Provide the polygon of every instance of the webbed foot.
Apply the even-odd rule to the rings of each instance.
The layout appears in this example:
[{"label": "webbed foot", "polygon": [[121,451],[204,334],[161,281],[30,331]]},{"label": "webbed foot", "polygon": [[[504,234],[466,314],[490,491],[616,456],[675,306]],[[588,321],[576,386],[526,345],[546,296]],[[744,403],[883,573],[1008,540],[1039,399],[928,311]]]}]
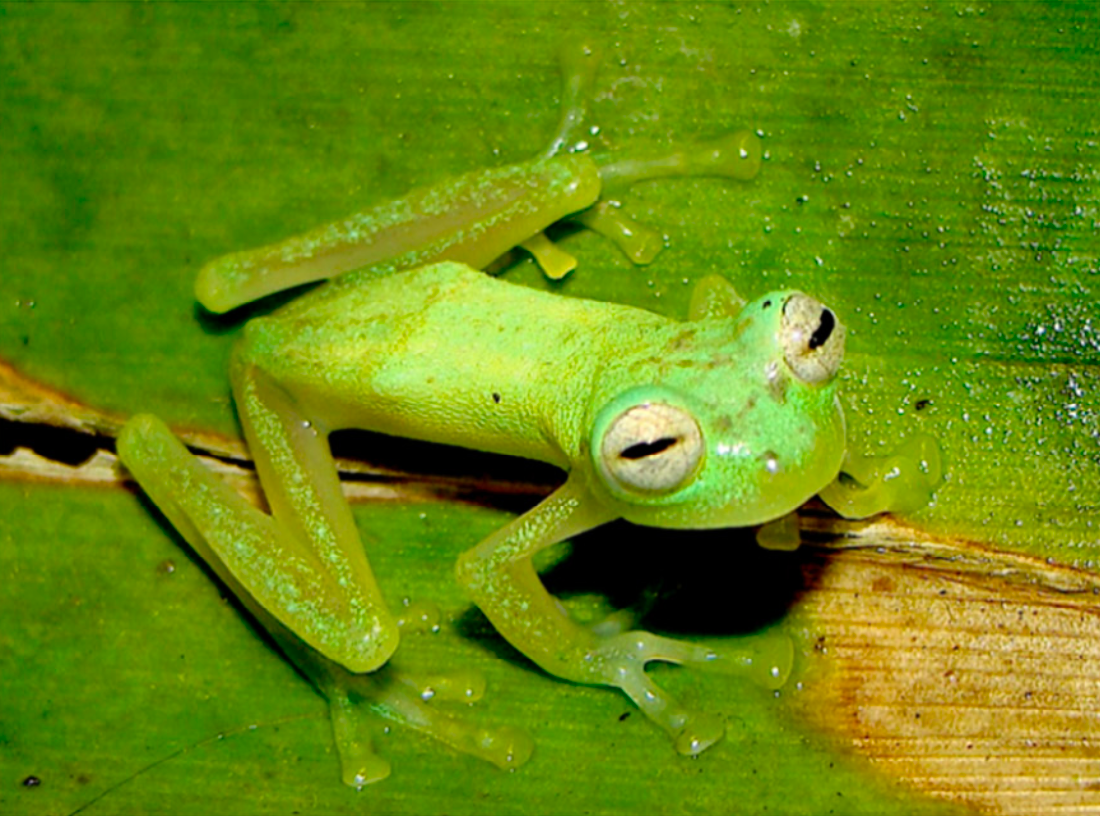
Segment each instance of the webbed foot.
[{"label": "webbed foot", "polygon": [[720,718],[712,713],[691,710],[681,705],[647,676],[644,666],[652,660],[746,676],[765,688],[777,689],[787,680],[793,664],[793,644],[785,635],[767,635],[752,639],[751,643],[737,648],[717,648],[675,640],[642,631],[630,631],[599,638],[596,646],[585,655],[585,661],[599,665],[599,673],[607,678],[606,682],[623,690],[648,717],[668,733],[678,753],[694,757],[722,738],[725,730]]},{"label": "webbed foot", "polygon": [[368,718],[378,717],[418,731],[459,751],[489,762],[504,770],[520,767],[528,761],[534,751],[534,742],[526,732],[512,726],[488,727],[429,705],[428,701],[476,702],[484,695],[485,681],[477,672],[457,672],[414,679],[388,667],[369,674],[353,674],[334,664],[323,667],[324,677],[313,676],[319,689],[328,701],[336,746],[340,757],[343,782],[358,789],[386,778],[390,772],[390,763],[373,751]]},{"label": "webbed foot", "polygon": [[866,456],[849,454],[844,463],[841,474],[835,481],[819,493],[820,498],[845,518],[863,518],[884,512],[909,513],[926,506],[943,477],[940,448],[935,439],[920,433],[910,439],[893,453],[885,456]]}]

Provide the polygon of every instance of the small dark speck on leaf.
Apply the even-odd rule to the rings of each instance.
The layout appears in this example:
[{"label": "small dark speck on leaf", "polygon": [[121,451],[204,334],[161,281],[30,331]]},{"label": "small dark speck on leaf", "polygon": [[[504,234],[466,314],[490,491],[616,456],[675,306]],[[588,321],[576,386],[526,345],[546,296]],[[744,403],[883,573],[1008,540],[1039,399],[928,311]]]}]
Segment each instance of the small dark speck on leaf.
[{"label": "small dark speck on leaf", "polygon": [[37,787],[41,785],[41,780],[38,776],[30,775],[22,780],[22,784],[24,787],[31,788]]},{"label": "small dark speck on leaf", "polygon": [[915,410],[919,411],[923,410],[932,404],[932,401],[929,399],[920,399],[916,401],[915,406]]},{"label": "small dark speck on leaf", "polygon": [[501,395],[498,393],[494,392],[492,395],[493,401],[498,405],[501,401]]},{"label": "small dark speck on leaf", "polygon": [[629,718],[632,712],[628,710],[624,712],[619,716],[618,721],[622,722]]}]

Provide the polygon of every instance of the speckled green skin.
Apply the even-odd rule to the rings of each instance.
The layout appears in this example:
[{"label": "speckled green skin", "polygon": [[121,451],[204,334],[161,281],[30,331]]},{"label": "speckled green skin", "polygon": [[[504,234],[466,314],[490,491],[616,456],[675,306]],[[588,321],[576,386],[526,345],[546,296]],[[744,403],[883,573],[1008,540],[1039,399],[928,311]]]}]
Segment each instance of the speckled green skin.
[{"label": "speckled green skin", "polygon": [[[365,561],[340,555],[353,534],[334,529],[342,519],[331,469],[315,440],[336,429],[352,427],[553,462],[569,472],[568,481],[553,497],[460,558],[457,577],[502,634],[547,671],[575,681],[619,686],[672,735],[682,753],[697,753],[721,735],[720,723],[682,710],[646,678],[643,665],[651,659],[704,663],[719,657],[687,644],[628,633],[604,639],[572,622],[542,585],[530,564],[533,554],[569,535],[616,518],[665,527],[707,527],[754,524],[788,513],[836,477],[844,454],[844,422],[832,379],[813,386],[788,372],[779,340],[782,306],[793,293],[771,293],[731,316],[732,303],[720,315],[683,323],[621,305],[565,298],[507,284],[460,264],[446,262],[416,269],[352,274],[249,326],[232,364],[238,405],[270,502],[315,543],[298,560],[320,553],[342,570],[332,596],[299,614],[300,600],[319,577],[310,570],[281,570],[279,586],[301,586],[298,597],[278,596],[274,613],[295,611],[286,623],[331,658],[362,672],[389,656],[397,640]],[[701,429],[705,450],[694,476],[682,488],[661,494],[625,492],[600,476],[599,445],[608,424],[630,406],[651,403],[671,404],[689,413]]]},{"label": "speckled green skin", "polygon": [[[549,461],[568,471],[566,483],[550,498],[462,556],[456,577],[503,635],[547,671],[569,680],[619,687],[671,735],[680,753],[696,754],[722,736],[723,725],[710,715],[685,710],[647,678],[645,663],[660,660],[750,672],[765,684],[780,685],[789,670],[789,647],[768,655],[724,654],[640,632],[581,627],[546,591],[532,567],[532,557],[547,546],[616,518],[665,527],[712,527],[760,523],[789,512],[836,477],[844,454],[844,422],[832,379],[813,386],[788,372],[779,340],[781,312],[791,293],[775,292],[741,308],[735,294],[709,316],[683,323],[622,305],[565,298],[501,282],[460,263],[444,262],[401,272],[380,266],[348,274],[249,326],[233,357],[231,374],[241,421],[273,516],[248,506],[198,464],[154,417],[134,417],[119,440],[121,457],[164,513],[239,594],[330,699],[348,783],[363,784],[389,772],[354,736],[358,714],[346,695],[365,675],[385,663],[398,646],[398,628],[367,563],[325,440],[331,431],[351,427]],[[653,403],[674,406],[694,419],[705,447],[690,479],[673,491],[631,493],[601,476],[600,443],[610,423],[629,407]],[[422,723],[431,715],[389,689],[368,694],[439,737],[507,767],[531,748],[519,736],[488,741],[452,724]]]},{"label": "speckled green skin", "polygon": [[[788,293],[773,293],[746,307],[738,318],[718,317],[683,323],[622,305],[564,298],[504,283],[462,265],[445,263],[325,289],[272,316],[249,323],[236,365],[257,364],[292,394],[305,413],[330,430],[353,427],[547,461],[581,476],[614,515],[649,525],[690,528],[750,525],[770,520],[795,508],[835,478],[844,454],[844,425],[834,382],[811,387],[790,376],[769,381],[767,367],[783,365],[777,341],[780,304]],[[590,439],[602,435],[598,416],[627,390],[634,401],[644,398],[681,405],[700,421],[707,447],[702,472],[685,490],[657,497],[614,498],[592,474]]]},{"label": "speckled green skin", "polygon": [[343,272],[378,264],[385,268],[406,269],[440,260],[457,260],[480,269],[556,221],[592,205],[598,198],[601,184],[596,166],[587,154],[575,153],[475,171],[429,186],[268,247],[229,254],[209,263],[201,270],[196,285],[196,297],[208,310],[219,313],[293,286],[334,277]]}]

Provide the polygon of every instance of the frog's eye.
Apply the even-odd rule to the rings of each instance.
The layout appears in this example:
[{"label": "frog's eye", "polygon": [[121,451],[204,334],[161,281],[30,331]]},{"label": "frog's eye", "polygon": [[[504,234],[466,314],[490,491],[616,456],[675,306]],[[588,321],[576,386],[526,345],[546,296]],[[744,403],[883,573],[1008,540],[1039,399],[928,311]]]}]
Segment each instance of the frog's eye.
[{"label": "frog's eye", "polygon": [[605,473],[625,491],[654,494],[669,493],[687,484],[695,474],[704,450],[702,437],[698,426],[691,414],[680,408],[665,403],[644,403],[630,408],[618,415],[610,424],[600,446],[600,454]]},{"label": "frog's eye", "polygon": [[833,312],[814,299],[803,294],[794,294],[784,304],[780,332],[780,341],[786,363],[797,378],[811,384],[823,383],[831,379],[836,373],[842,360],[844,348],[844,328]]}]

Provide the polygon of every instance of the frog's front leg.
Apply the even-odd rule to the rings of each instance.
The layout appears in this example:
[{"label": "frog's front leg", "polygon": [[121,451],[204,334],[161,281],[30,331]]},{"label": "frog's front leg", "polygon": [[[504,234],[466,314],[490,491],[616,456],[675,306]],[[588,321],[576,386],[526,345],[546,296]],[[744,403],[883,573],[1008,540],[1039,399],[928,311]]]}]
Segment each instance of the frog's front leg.
[{"label": "frog's front leg", "polygon": [[548,593],[534,569],[531,557],[546,547],[614,519],[591,494],[575,474],[563,486],[541,504],[462,555],[457,564],[457,578],[500,633],[547,672],[574,682],[616,687],[624,691],[647,716],[670,734],[680,754],[696,755],[721,738],[724,729],[717,716],[685,709],[647,677],[644,665],[653,660],[743,672],[774,688],[784,683],[792,658],[789,641],[738,651],[720,651],[639,631],[622,631],[622,626],[585,627],[572,620],[562,605]]},{"label": "frog's front leg", "polygon": [[869,456],[848,452],[837,479],[820,492],[820,498],[845,518],[864,518],[885,512],[900,513],[913,512],[927,505],[943,476],[940,448],[934,438],[924,434],[917,434],[889,455]]}]

